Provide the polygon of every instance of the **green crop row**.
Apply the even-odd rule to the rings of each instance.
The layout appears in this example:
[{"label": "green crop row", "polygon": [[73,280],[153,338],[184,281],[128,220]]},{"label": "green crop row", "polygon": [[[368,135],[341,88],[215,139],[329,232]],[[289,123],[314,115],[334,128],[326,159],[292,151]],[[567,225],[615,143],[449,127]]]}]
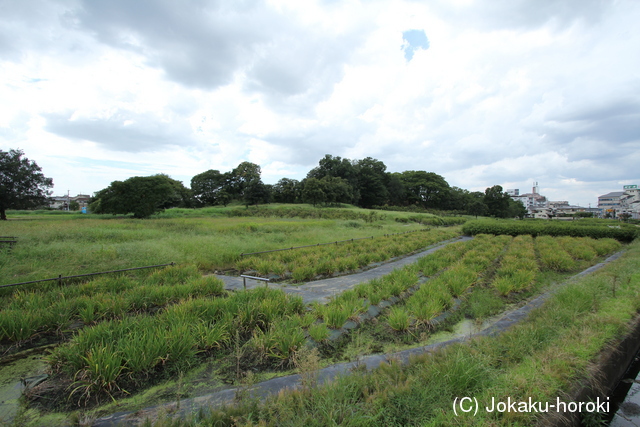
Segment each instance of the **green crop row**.
[{"label": "green crop row", "polygon": [[[418,323],[427,324],[444,311],[452,306],[453,299],[461,295],[478,280],[481,275],[499,255],[511,238],[507,236],[497,236],[479,235],[476,239],[466,242],[466,246],[471,248],[464,255],[443,272],[420,287],[407,301],[405,307],[410,318],[415,319]],[[394,325],[390,323],[391,327],[395,329]]]},{"label": "green crop row", "polygon": [[503,297],[514,291],[518,292],[527,289],[535,280],[538,270],[538,266],[533,239],[530,235],[521,235],[515,237],[502,259],[491,286],[497,290]]},{"label": "green crop row", "polygon": [[155,272],[140,280],[125,276],[104,276],[85,283],[60,287],[56,284],[50,284],[46,290],[20,290],[3,300],[5,304],[0,313],[0,341],[16,342],[28,339],[38,333],[49,333],[66,330],[74,321],[81,321],[87,325],[96,322],[121,317],[128,313],[143,312],[155,307],[160,307],[192,297],[221,295],[224,291],[222,281],[212,276],[202,277],[194,265],[169,267]]},{"label": "green crop row", "polygon": [[560,241],[550,236],[540,236],[535,239],[536,249],[538,253],[539,261],[543,269],[561,272],[574,270],[576,263],[572,256],[566,251],[563,248]]},{"label": "green crop row", "polygon": [[[417,284],[420,276],[428,276],[449,266],[455,264],[435,279],[429,282],[429,286],[424,285],[408,300],[412,302],[409,311],[399,308],[394,308],[391,322],[398,322],[391,327],[401,331],[409,318],[427,322],[451,306],[453,299],[463,293],[491,263],[511,238],[504,236],[495,237],[484,235],[469,241],[454,243],[418,260],[415,264],[394,271],[388,275],[358,285],[334,298],[326,306],[316,305],[315,312],[322,324],[332,328],[340,328],[348,320],[357,320],[358,316],[368,310],[369,305],[377,305],[381,302],[400,295]],[[428,262],[432,259],[437,259],[436,263]],[[462,254],[466,254],[462,260]]]},{"label": "green crop row", "polygon": [[546,221],[521,221],[507,220],[503,221],[495,220],[475,220],[466,222],[463,226],[463,233],[470,235],[483,234],[492,234],[496,235],[503,234],[515,236],[525,234],[532,235],[533,237],[546,235],[549,236],[562,236],[600,238],[613,238],[622,242],[630,242],[639,236],[639,230],[636,228],[605,225],[599,226],[593,225],[585,226],[581,226],[579,222],[575,223],[554,222]]},{"label": "green crop row", "polygon": [[345,243],[317,246],[295,250],[281,251],[244,257],[236,263],[236,269],[242,272],[250,271],[254,274],[265,276],[274,275],[291,277],[295,282],[307,281],[319,275],[329,276],[335,273],[342,273],[358,269],[374,262],[380,262],[421,249],[438,242],[455,237],[459,234],[455,230],[436,229],[396,235],[384,236]]},{"label": "green crop row", "polygon": [[[305,337],[300,327],[302,321],[290,320],[300,316],[305,309],[301,298],[268,288],[258,288],[252,290],[237,292],[226,298],[207,299],[203,298],[185,300],[168,307],[159,314],[152,316],[146,314],[108,321],[83,329],[67,343],[56,348],[49,359],[53,368],[76,379],[76,389],[86,396],[99,391],[111,393],[124,389],[126,385],[143,381],[152,374],[162,373],[167,374],[184,369],[196,363],[200,353],[209,354],[229,347],[236,336],[246,343],[248,337],[270,336],[263,340],[265,352],[281,357],[289,357],[291,352],[301,344]],[[292,338],[301,334],[303,338],[293,343]]]}]

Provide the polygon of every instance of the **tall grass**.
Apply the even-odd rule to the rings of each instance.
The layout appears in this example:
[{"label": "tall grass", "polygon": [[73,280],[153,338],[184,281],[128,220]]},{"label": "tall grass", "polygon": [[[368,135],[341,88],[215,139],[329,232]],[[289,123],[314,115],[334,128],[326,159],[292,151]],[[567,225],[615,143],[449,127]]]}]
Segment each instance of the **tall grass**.
[{"label": "tall grass", "polygon": [[202,277],[194,266],[174,266],[153,273],[140,283],[123,276],[105,276],[85,283],[58,288],[54,287],[46,291],[34,291],[20,290],[4,299],[6,305],[0,312],[0,341],[7,340],[13,342],[25,340],[38,333],[52,332],[64,328],[73,320],[82,320],[86,325],[98,321],[121,318],[126,313],[139,313],[194,297],[203,296],[219,296],[224,294],[222,281],[212,276]]},{"label": "tall grass", "polygon": [[[488,406],[493,398],[497,401],[532,401],[554,403],[577,383],[585,383],[590,372],[594,372],[590,365],[606,347],[618,341],[628,330],[628,325],[640,308],[640,301],[637,297],[640,286],[640,243],[634,243],[632,250],[619,260],[597,273],[565,287],[549,298],[543,306],[531,313],[528,319],[497,336],[476,338],[464,344],[456,344],[431,354],[413,358],[406,367],[392,360],[371,372],[359,370],[312,389],[283,392],[268,399],[264,404],[214,410],[192,421],[189,426],[213,425],[225,419],[244,425],[282,425],[295,426],[318,425],[423,425],[436,426],[451,425],[482,426],[545,425],[544,414],[528,412],[510,412],[500,413],[481,410],[476,413],[454,413],[452,407],[455,399],[465,395],[475,397],[481,407]],[[612,275],[618,276],[621,286],[615,296],[611,291]]]},{"label": "tall grass", "polygon": [[[0,284],[6,284],[69,275],[159,264],[170,262],[194,264],[200,270],[221,270],[233,268],[241,253],[251,252],[328,242],[353,238],[376,236],[419,229],[419,225],[405,226],[392,221],[384,221],[357,228],[345,228],[338,220],[324,219],[311,220],[268,218],[234,218],[220,217],[160,218],[141,221],[128,218],[96,219],[92,216],[78,217],[63,216],[30,219],[21,221],[3,221],[0,225],[0,234],[18,236],[18,243],[7,253],[6,262],[1,266]],[[13,289],[0,290],[0,296],[12,293]],[[28,285],[33,289],[42,289],[45,285]]]},{"label": "tall grass", "polygon": [[[189,299],[169,307],[157,316],[141,315],[108,321],[83,329],[67,343],[56,348],[51,355],[50,361],[54,369],[81,380],[78,386],[86,396],[90,393],[109,392],[121,388],[127,381],[144,382],[152,372],[163,371],[167,373],[182,371],[196,363],[200,352],[215,352],[226,348],[230,343],[230,338],[237,330],[241,336],[267,336],[265,351],[271,356],[287,360],[305,338],[299,316],[305,307],[299,297],[286,295],[282,291],[264,288],[238,292],[226,298],[210,299]],[[112,355],[108,359],[105,352]]]}]

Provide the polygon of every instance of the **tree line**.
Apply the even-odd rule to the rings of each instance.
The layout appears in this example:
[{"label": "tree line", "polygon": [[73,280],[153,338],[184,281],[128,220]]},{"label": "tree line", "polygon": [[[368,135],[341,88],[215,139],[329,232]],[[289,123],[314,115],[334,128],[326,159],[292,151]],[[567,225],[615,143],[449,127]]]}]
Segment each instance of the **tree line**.
[{"label": "tree line", "polygon": [[[173,207],[193,208],[228,204],[233,201],[240,201],[247,206],[270,203],[309,203],[315,206],[336,206],[343,203],[369,208],[445,211],[475,215],[506,217],[524,216],[527,212],[522,204],[511,199],[498,184],[483,192],[473,192],[449,185],[443,177],[435,173],[418,170],[389,173],[386,166],[382,161],[369,157],[359,160],[352,160],[326,154],[302,181],[284,177],[274,185],[262,183],[260,165],[244,161],[231,171],[208,170],[192,177],[189,189],[183,183],[163,174],[144,177],[133,177],[123,181],[114,181],[107,187],[95,193],[90,203],[90,211],[95,213],[130,214],[137,218],[145,218],[160,210]],[[0,152],[0,219],[6,219],[5,210],[45,206],[53,183],[51,179],[45,177],[36,163],[24,158],[21,149]]]},{"label": "tree line", "polygon": [[135,217],[147,217],[157,210],[172,207],[200,207],[220,205],[226,206],[233,201],[239,201],[247,206],[271,203],[307,203],[317,206],[336,206],[343,203],[355,205],[364,208],[374,208],[449,211],[464,214],[506,217],[524,216],[527,212],[521,203],[513,201],[498,184],[483,192],[473,192],[449,185],[443,177],[433,172],[414,170],[390,173],[382,161],[369,157],[359,160],[352,160],[326,154],[302,181],[284,177],[274,184],[264,184],[261,178],[261,169],[259,165],[245,161],[230,171],[209,170],[196,175],[191,179],[190,188],[186,188],[182,183],[162,174],[149,177],[134,177],[124,181],[115,181],[108,187],[96,193],[90,207],[91,212],[122,214],[133,213]]}]

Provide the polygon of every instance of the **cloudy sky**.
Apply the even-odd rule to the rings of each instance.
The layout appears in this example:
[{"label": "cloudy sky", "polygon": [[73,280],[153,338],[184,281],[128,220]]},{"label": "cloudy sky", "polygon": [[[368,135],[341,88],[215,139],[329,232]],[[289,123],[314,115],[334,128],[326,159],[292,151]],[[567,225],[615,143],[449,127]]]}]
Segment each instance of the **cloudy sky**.
[{"label": "cloudy sky", "polygon": [[477,191],[496,184],[529,192],[535,180],[548,198],[594,207],[600,194],[621,190],[623,185],[640,183],[640,2],[629,0],[388,0],[0,0],[0,149],[20,148],[54,180],[56,194],[93,193],[115,180],[164,172],[188,185],[192,176],[212,168],[227,172],[244,160],[259,164],[266,184],[284,177],[300,179],[326,154],[354,159],[371,156],[384,162],[390,171],[424,170],[442,175],[452,185]]}]

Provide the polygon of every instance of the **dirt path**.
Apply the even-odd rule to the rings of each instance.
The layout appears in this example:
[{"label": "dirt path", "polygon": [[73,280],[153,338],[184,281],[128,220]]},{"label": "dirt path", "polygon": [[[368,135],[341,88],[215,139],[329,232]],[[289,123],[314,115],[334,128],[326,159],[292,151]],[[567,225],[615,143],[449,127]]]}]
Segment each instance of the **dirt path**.
[{"label": "dirt path", "polygon": [[[314,281],[299,285],[295,285],[280,283],[268,283],[269,287],[282,289],[284,292],[301,296],[305,304],[316,302],[324,304],[328,302],[330,298],[354,287],[359,284],[387,275],[395,269],[414,263],[419,259],[442,248],[451,243],[468,240],[472,237],[464,236],[457,239],[450,240],[428,249],[412,255],[395,259],[389,262],[373,264],[377,266],[358,273]],[[239,290],[244,288],[243,278],[233,276],[215,275],[225,283],[225,290]],[[266,282],[257,280],[247,279],[246,284],[247,289],[264,286]]]}]

